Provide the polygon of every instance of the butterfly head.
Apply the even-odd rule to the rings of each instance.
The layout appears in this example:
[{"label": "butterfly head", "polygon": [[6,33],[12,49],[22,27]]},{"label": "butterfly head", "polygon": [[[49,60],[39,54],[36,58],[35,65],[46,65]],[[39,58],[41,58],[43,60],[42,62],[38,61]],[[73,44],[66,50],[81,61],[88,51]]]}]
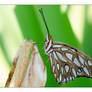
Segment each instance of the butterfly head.
[{"label": "butterfly head", "polygon": [[46,54],[49,54],[52,50],[53,41],[51,35],[49,34],[49,30],[46,22],[42,8],[39,9],[39,10],[43,19],[45,25],[47,30],[46,42],[45,49]]}]

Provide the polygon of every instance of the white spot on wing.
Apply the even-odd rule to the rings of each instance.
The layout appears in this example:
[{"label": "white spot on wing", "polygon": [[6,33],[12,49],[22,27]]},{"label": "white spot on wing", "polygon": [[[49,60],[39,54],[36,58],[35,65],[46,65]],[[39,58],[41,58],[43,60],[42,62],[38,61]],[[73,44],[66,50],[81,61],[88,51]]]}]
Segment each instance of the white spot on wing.
[{"label": "white spot on wing", "polygon": [[66,53],[67,58],[69,58],[72,62],[72,59],[73,55],[69,53]]},{"label": "white spot on wing", "polygon": [[77,72],[77,75],[81,75],[81,73]]},{"label": "white spot on wing", "polygon": [[76,75],[77,77],[75,69],[73,68],[72,67],[72,72],[76,78]]},{"label": "white spot on wing", "polygon": [[61,82],[65,83],[66,81],[65,77],[64,80]]},{"label": "white spot on wing", "polygon": [[67,65],[65,65],[65,69],[67,73],[69,70],[69,66]]},{"label": "white spot on wing", "polygon": [[80,64],[78,60],[77,59],[76,57],[74,60],[74,63],[78,66],[80,66]]},{"label": "white spot on wing", "polygon": [[72,78],[70,75],[70,80],[71,82]]},{"label": "white spot on wing", "polygon": [[56,55],[54,51],[53,54],[56,60],[58,60],[58,59]]},{"label": "white spot on wing", "polygon": [[92,66],[92,62],[88,60],[88,65]]},{"label": "white spot on wing", "polygon": [[81,73],[81,70],[79,69],[78,68],[78,72]]},{"label": "white spot on wing", "polygon": [[82,64],[84,65],[84,60],[79,54],[79,59]]},{"label": "white spot on wing", "polygon": [[82,70],[78,69],[77,75],[81,75],[81,71]]},{"label": "white spot on wing", "polygon": [[57,52],[56,52],[60,60],[64,62],[67,62],[63,57],[61,53]]},{"label": "white spot on wing", "polygon": [[62,46],[61,45],[53,45],[53,48],[57,48]]},{"label": "white spot on wing", "polygon": [[57,78],[58,83],[59,82],[59,78]]},{"label": "white spot on wing", "polygon": [[61,72],[63,76],[63,74],[64,70],[62,65],[61,68]]},{"label": "white spot on wing", "polygon": [[74,49],[70,49],[71,51],[76,52]]},{"label": "white spot on wing", "polygon": [[59,64],[57,64],[57,68],[59,71]]},{"label": "white spot on wing", "polygon": [[67,51],[69,49],[62,47],[64,48],[61,48],[62,51]]},{"label": "white spot on wing", "polygon": [[53,74],[55,71],[55,65],[52,66]]},{"label": "white spot on wing", "polygon": [[83,67],[84,72],[89,75],[89,73],[86,67]]},{"label": "white spot on wing", "polygon": [[54,75],[56,79],[56,74],[54,74]]},{"label": "white spot on wing", "polygon": [[60,74],[59,78],[59,82],[63,81],[62,80],[62,75]]}]

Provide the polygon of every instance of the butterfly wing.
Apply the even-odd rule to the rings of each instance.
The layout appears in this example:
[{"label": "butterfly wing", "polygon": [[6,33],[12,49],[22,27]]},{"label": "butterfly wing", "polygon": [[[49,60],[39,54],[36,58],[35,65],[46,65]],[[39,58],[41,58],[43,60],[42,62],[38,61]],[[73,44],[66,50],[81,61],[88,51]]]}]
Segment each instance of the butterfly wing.
[{"label": "butterfly wing", "polygon": [[52,73],[53,73],[58,83],[67,83],[65,82],[70,81],[77,77],[87,77],[91,78],[92,76],[92,59],[84,53],[80,51],[77,49],[65,44],[55,42],[54,44],[53,42],[53,50],[52,54],[51,52],[49,56],[51,64],[52,69]]}]

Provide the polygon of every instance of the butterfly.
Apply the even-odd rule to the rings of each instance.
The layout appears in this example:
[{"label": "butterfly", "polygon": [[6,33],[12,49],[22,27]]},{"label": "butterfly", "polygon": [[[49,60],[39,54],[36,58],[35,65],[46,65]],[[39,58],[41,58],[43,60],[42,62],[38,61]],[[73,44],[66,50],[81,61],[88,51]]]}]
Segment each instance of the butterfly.
[{"label": "butterfly", "polygon": [[56,42],[54,42],[49,32],[45,19],[42,8],[40,9],[39,10],[41,14],[46,27],[48,33],[46,37],[45,52],[49,57],[50,60],[52,73],[53,73],[56,80],[59,84],[64,83],[68,83],[66,82],[71,81],[73,80],[77,77],[83,77],[92,78],[92,59],[87,55],[81,51],[71,46],[64,43]]}]

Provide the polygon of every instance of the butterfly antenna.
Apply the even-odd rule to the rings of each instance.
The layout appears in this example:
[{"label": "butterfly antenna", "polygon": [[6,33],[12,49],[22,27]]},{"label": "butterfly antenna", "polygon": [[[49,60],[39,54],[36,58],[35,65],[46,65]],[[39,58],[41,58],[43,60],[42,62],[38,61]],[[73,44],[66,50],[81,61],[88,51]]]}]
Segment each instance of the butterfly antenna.
[{"label": "butterfly antenna", "polygon": [[44,22],[48,33],[49,35],[49,30],[45,19],[44,14],[42,8],[40,8],[39,11],[40,12]]}]

